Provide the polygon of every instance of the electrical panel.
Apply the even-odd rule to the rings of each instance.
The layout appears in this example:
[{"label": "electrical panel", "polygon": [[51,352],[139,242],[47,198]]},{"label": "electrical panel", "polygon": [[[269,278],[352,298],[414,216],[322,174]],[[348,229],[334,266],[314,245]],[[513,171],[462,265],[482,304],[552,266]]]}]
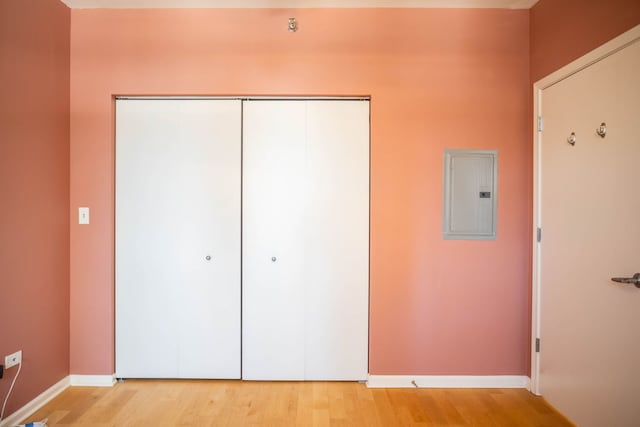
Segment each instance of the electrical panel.
[{"label": "electrical panel", "polygon": [[449,149],[444,152],[443,227],[443,239],[452,240],[495,240],[497,223],[496,219],[497,201],[497,150],[465,150]]}]

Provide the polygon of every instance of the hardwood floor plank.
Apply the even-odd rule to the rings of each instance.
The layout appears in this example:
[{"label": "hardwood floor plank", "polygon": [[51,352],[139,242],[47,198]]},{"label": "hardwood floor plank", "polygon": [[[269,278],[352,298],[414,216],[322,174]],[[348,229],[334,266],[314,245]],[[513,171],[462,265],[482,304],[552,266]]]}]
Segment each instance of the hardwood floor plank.
[{"label": "hardwood floor plank", "polygon": [[269,382],[210,380],[126,380],[110,388],[70,387],[27,419],[32,422],[49,417],[49,427],[125,427],[200,426],[232,427],[243,426],[274,426],[278,427],[309,426],[355,427],[420,426],[426,427],[449,426],[563,427],[572,425],[541,399],[522,389],[368,389],[366,385],[353,382]]}]

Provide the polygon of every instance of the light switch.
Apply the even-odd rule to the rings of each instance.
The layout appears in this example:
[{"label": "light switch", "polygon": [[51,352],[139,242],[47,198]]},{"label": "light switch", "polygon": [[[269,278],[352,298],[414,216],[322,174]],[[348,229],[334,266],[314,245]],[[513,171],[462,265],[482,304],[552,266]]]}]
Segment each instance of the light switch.
[{"label": "light switch", "polygon": [[79,207],[79,214],[78,223],[81,224],[89,224],[89,218],[90,220],[89,213],[89,207]]}]

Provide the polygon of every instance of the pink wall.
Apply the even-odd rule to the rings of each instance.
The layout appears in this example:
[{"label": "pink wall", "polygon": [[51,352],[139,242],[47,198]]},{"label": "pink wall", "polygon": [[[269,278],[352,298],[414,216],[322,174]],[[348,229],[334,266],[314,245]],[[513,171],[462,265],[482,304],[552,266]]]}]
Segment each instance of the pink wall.
[{"label": "pink wall", "polygon": [[[0,163],[0,324],[0,356],[4,364],[4,355],[23,349],[23,368],[7,408],[8,415],[69,374],[69,227],[68,215],[69,195],[69,53],[70,10],[57,0],[1,0],[0,5]],[[17,368],[12,368],[0,382],[0,398],[4,399]]]},{"label": "pink wall", "polygon": [[640,0],[540,0],[531,10],[530,20],[531,38],[531,73],[532,83],[537,81],[640,23]]},{"label": "pink wall", "polygon": [[[114,119],[113,94],[270,95],[371,95],[372,190],[371,231],[371,335],[370,372],[377,374],[526,374],[528,365],[529,251],[531,155],[529,125],[529,11],[443,9],[397,10],[391,9],[211,10],[72,10],[71,39],[71,372],[81,374],[111,374],[114,370]],[[441,240],[442,158],[444,148],[499,149],[499,190],[498,239],[494,241],[445,241]],[[78,206],[91,206],[91,226],[79,226],[74,222]],[[287,17],[296,16],[301,27],[297,33],[286,32]]]}]

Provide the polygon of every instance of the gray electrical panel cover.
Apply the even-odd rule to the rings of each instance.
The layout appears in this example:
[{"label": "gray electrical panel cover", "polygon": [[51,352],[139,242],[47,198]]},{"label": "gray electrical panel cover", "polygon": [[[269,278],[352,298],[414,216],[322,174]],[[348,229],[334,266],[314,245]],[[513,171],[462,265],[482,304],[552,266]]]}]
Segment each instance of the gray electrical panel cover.
[{"label": "gray electrical panel cover", "polygon": [[496,218],[497,202],[497,150],[464,150],[450,149],[444,152],[443,226],[443,239],[452,240],[495,240],[497,224]]}]

